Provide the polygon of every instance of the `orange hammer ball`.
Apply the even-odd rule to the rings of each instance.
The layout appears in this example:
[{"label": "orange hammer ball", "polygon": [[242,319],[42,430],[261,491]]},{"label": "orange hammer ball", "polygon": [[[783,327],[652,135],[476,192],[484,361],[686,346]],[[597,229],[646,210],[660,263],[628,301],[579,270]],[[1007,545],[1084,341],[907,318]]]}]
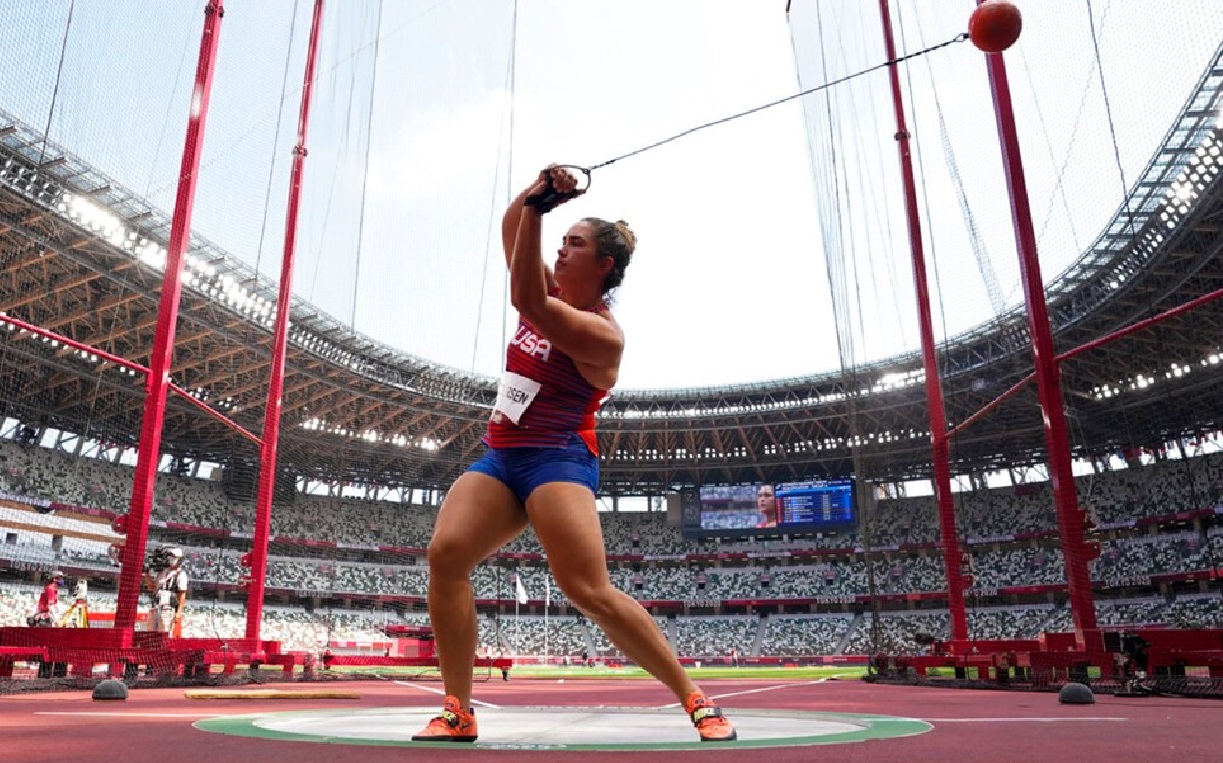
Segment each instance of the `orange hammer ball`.
[{"label": "orange hammer ball", "polygon": [[970,39],[977,48],[986,53],[999,53],[1007,49],[1017,41],[1022,29],[1022,17],[1018,8],[1006,0],[987,0],[976,7],[969,18],[968,32]]}]

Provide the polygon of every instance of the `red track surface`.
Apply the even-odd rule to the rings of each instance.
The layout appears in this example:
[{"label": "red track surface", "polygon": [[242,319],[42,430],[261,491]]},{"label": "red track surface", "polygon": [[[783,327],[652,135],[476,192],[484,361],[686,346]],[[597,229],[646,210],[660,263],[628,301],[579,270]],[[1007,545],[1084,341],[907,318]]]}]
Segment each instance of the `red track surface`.
[{"label": "red track surface", "polygon": [[[895,715],[932,720],[934,730],[918,736],[839,745],[778,749],[724,749],[719,754],[738,763],[821,761],[1053,761],[1178,761],[1217,760],[1223,743],[1223,702],[1159,698],[1126,699],[1100,695],[1093,706],[1059,705],[1056,694],[875,686],[854,680],[819,683],[734,680],[704,682],[702,686],[732,712],[735,707]],[[658,759],[658,752],[540,752],[353,746],[243,738],[195,730],[192,721],[207,716],[353,707],[421,706],[440,699],[431,691],[386,682],[288,685],[288,690],[316,688],[354,690],[363,696],[358,700],[187,700],[182,689],[135,689],[125,702],[94,702],[87,692],[0,696],[0,760],[7,762],[113,760],[128,763],[240,763],[244,761],[316,763],[490,759],[515,763],[541,759],[605,761]],[[567,680],[563,686],[551,681],[521,680],[476,685],[475,699],[502,705],[547,705],[656,707],[675,701],[660,685],[648,680]],[[718,749],[665,754],[696,761]],[[126,717],[77,713],[131,714]],[[417,684],[439,690],[440,684]]]}]

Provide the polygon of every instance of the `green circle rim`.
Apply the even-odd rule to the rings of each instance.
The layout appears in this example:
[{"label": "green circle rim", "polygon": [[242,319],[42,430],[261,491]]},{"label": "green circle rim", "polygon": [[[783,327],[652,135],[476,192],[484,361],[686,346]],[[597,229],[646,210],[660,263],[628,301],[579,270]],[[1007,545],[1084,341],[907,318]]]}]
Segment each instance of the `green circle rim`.
[{"label": "green circle rim", "polygon": [[[627,752],[778,748],[843,744],[918,735],[932,730],[933,725],[917,719],[871,714],[776,710],[733,710],[735,716],[754,716],[784,714],[799,720],[823,720],[854,723],[863,726],[860,730],[827,734],[740,740],[718,743],[676,742],[608,744],[524,743],[486,743],[460,744],[452,742],[423,742],[301,733],[268,729],[256,725],[264,719],[331,715],[341,718],[364,714],[383,714],[400,710],[420,711],[420,708],[398,708],[397,707],[276,712],[212,717],[198,720],[192,725],[199,730],[226,735],[284,741],[363,746],[522,751],[618,751]],[[565,711],[595,711],[609,714],[651,712],[647,709],[566,707]],[[558,710],[563,708],[539,708],[532,706],[514,706],[513,710]]]}]

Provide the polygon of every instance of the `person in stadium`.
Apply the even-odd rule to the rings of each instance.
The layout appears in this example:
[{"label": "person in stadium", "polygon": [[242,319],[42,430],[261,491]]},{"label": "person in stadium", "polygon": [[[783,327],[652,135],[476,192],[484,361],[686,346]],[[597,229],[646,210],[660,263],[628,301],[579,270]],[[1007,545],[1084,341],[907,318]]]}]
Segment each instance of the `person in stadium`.
[{"label": "person in stadium", "polygon": [[174,625],[182,620],[189,584],[189,575],[182,566],[183,554],[181,548],[174,546],[162,546],[155,555],[149,569],[145,570],[145,584],[153,599],[150,630],[173,634]]},{"label": "person in stadium", "polygon": [[59,587],[64,581],[64,573],[56,569],[46,578],[46,582],[38,600],[35,613],[28,621],[28,625],[35,627],[54,627],[59,615]]},{"label": "person in stadium", "polygon": [[777,514],[777,503],[774,485],[762,484],[757,491],[757,509],[760,515],[756,528],[772,528],[777,526],[778,519]]},{"label": "person in stadium", "polygon": [[614,644],[630,659],[664,683],[682,703],[703,741],[735,740],[734,726],[686,674],[652,617],[633,598],[613,587],[608,576],[604,543],[595,500],[600,476],[594,415],[618,377],[625,336],[608,308],[608,292],[620,285],[635,248],[636,237],[625,223],[585,217],[568,228],[561,241],[553,269],[544,264],[541,248],[542,215],[579,193],[575,177],[562,167],[547,167],[509,206],[502,220],[502,238],[510,274],[511,302],[520,314],[517,329],[507,349],[506,368],[484,439],[487,450],[450,488],[439,512],[427,553],[429,567],[428,602],[446,695],[442,711],[412,740],[473,742],[477,737],[476,719],[470,705],[478,626],[470,577],[477,564],[519,535],[530,523],[544,549],[554,578],[570,602],[606,632]]}]

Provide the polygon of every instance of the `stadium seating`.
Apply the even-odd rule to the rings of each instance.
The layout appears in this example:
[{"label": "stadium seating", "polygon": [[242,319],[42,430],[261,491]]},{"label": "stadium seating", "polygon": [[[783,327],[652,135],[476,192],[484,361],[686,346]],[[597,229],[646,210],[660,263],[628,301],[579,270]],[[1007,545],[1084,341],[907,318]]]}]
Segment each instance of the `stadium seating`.
[{"label": "stadium seating", "polygon": [[[947,637],[950,619],[938,594],[946,585],[936,508],[931,497],[882,500],[873,529],[869,567],[858,534],[688,541],[659,513],[602,513],[612,582],[649,606],[677,653],[697,660],[726,660],[732,648],[745,659],[867,653],[872,647],[916,654],[925,636]],[[270,602],[264,613],[264,637],[282,640],[288,648],[317,651],[335,643],[381,643],[388,624],[426,624],[422,603],[429,574],[423,558],[437,507],[299,494],[293,502],[274,507],[266,583]],[[1101,625],[1223,625],[1218,591],[1205,582],[1170,588],[1154,580],[1217,569],[1223,559],[1223,527],[1214,522],[1223,492],[1223,456],[1194,458],[1192,470],[1172,461],[1079,477],[1080,502],[1091,512],[1102,555],[1091,564]],[[955,494],[958,526],[971,555],[974,583],[968,597],[971,638],[1026,638],[1070,627],[1069,613],[1060,596],[1045,595],[1040,602],[1006,601],[1005,589],[1061,590],[1064,574],[1049,486],[1038,484]],[[153,538],[171,538],[183,547],[194,587],[183,634],[236,638],[245,631],[245,611],[236,595],[254,516],[253,503],[233,500],[211,479],[160,474],[153,512]],[[529,529],[507,547],[499,562],[479,566],[472,579],[482,610],[480,643],[487,651],[543,656],[575,659],[584,652],[600,659],[623,659],[603,633],[567,606]],[[15,524],[42,516],[45,532],[0,526],[0,625],[21,625],[38,600],[33,571],[63,565],[93,579],[92,608],[113,611],[116,565],[108,543],[67,534],[73,529],[89,531],[83,512],[43,515],[20,507],[0,508],[0,523]],[[132,467],[16,442],[0,442],[0,492],[108,516],[126,512]],[[516,574],[529,596],[528,607],[513,607]],[[863,603],[872,592],[885,602],[877,616]],[[925,593],[920,609],[909,609],[905,597]],[[804,601],[781,612],[767,602]],[[554,605],[545,624],[541,603],[547,597]]]}]

